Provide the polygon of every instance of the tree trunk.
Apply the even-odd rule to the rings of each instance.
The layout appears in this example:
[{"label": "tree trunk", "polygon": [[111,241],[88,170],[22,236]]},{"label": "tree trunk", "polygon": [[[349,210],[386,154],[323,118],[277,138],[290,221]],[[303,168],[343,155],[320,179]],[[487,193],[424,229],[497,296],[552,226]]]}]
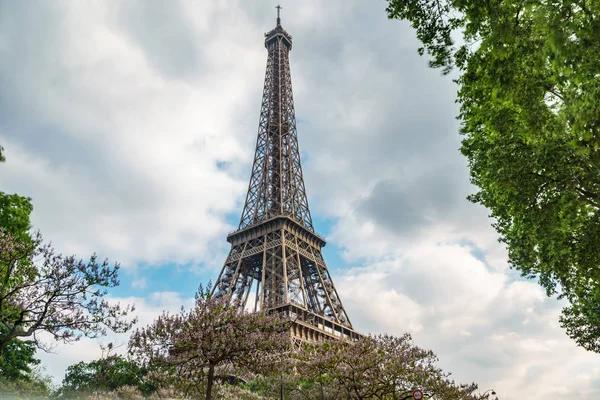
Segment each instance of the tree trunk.
[{"label": "tree trunk", "polygon": [[210,363],[209,366],[208,376],[206,392],[206,400],[212,400],[212,390],[214,378],[214,364]]}]

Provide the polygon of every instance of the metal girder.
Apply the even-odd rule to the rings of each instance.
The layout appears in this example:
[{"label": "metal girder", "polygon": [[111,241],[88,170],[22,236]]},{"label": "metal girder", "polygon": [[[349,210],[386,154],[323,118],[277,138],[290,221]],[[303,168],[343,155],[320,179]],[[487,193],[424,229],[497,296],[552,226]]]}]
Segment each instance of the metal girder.
[{"label": "metal girder", "polygon": [[228,256],[215,286],[215,295],[220,296],[230,296],[232,303],[245,308],[254,284],[257,284],[257,297],[254,301],[254,310],[266,310],[290,304],[294,305],[316,315],[350,328],[352,327],[322,256],[321,249],[298,235],[292,225],[282,223],[263,230],[262,236],[252,236],[245,242],[233,246]]}]

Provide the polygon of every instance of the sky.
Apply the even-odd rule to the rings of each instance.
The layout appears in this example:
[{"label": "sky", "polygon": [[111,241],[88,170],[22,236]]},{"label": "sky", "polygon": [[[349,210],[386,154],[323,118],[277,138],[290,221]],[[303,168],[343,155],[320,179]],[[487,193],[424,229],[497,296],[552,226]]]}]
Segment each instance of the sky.
[{"label": "sky", "polygon": [[[229,249],[225,235],[237,227],[248,183],[256,138],[266,60],[263,34],[274,27],[276,12],[273,1],[159,1],[34,0],[25,2],[0,1],[0,138],[7,160],[0,168],[0,190],[33,198],[32,224],[61,252],[85,258],[94,253],[120,263],[120,286],[109,292],[111,301],[136,304],[140,327],[151,322],[160,312],[191,305],[197,285],[216,279]],[[492,227],[488,210],[465,199],[477,189],[470,184],[466,159],[459,152],[460,142],[456,85],[417,54],[418,43],[408,23],[387,19],[384,0],[281,1],[282,26],[294,37],[290,57],[297,123],[307,193],[317,232],[329,241],[323,252],[335,284],[355,329],[363,333],[411,333],[416,344],[436,351],[440,366],[460,382],[477,382],[482,392],[493,387],[500,399],[600,398],[600,356],[575,346],[557,322],[564,303],[546,296],[536,282],[523,279],[507,265],[507,252]],[[127,335],[111,335],[100,340],[84,340],[72,345],[55,344],[52,354],[38,353],[47,371],[60,383],[67,365],[101,357],[100,345],[113,341],[124,349]]]}]

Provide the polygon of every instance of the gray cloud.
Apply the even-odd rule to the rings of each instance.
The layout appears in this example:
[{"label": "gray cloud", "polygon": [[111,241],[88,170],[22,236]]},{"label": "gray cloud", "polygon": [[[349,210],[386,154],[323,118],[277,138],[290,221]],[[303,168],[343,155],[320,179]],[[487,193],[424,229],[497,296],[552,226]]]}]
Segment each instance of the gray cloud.
[{"label": "gray cloud", "polygon": [[[416,43],[412,30],[404,24],[387,20],[382,9],[362,2],[353,2],[352,13],[337,15],[335,3],[321,11],[333,20],[319,19],[308,29],[302,29],[295,37],[296,43],[308,41],[317,45],[303,46],[297,45],[292,53],[292,64],[296,87],[296,107],[299,116],[307,121],[299,130],[302,149],[310,155],[306,176],[308,188],[318,201],[317,208],[339,209],[334,191],[339,191],[340,185],[359,191],[381,190],[386,185],[389,194],[400,190],[413,181],[428,179],[431,187],[448,188],[451,182],[463,188],[468,187],[468,176],[459,152],[458,124],[454,119],[457,109],[453,99],[456,88],[450,80],[439,78],[439,72],[427,69],[426,61],[415,56]],[[431,193],[441,198],[447,198],[449,193]],[[328,184],[334,179],[340,183],[335,187]],[[412,183],[413,189],[425,186]],[[328,41],[312,38],[333,38]]]},{"label": "gray cloud", "polygon": [[368,197],[357,202],[355,212],[386,228],[394,234],[405,235],[412,235],[439,223],[460,223],[460,218],[468,218],[466,212],[469,207],[464,195],[468,188],[465,184],[465,170],[460,165],[452,164],[448,165],[440,164],[436,165],[431,162],[435,168],[424,171],[414,171],[413,176],[401,175],[394,179],[381,180],[376,183]]},{"label": "gray cloud", "polygon": [[[200,45],[196,38],[195,31],[182,3],[155,0],[147,1],[127,1],[120,4],[117,18],[119,27],[143,49],[145,56],[158,71],[167,78],[188,78],[201,75],[205,72],[206,62],[202,60],[202,53]],[[209,25],[202,27],[208,37],[215,28],[212,12],[206,19]]]}]

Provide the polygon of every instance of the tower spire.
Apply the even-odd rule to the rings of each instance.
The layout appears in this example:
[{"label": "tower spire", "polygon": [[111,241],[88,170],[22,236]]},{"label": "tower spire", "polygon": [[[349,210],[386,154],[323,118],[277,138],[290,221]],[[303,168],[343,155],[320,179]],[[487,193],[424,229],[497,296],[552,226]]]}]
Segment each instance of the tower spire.
[{"label": "tower spire", "polygon": [[320,340],[326,338],[352,339],[357,337],[336,290],[322,255],[325,240],[315,233],[306,195],[299,150],[290,69],[289,54],[292,47],[292,38],[280,25],[279,6],[277,6],[279,24],[264,36],[268,54],[255,154],[248,190],[238,229],[226,237],[232,247],[213,289],[214,296],[224,296],[230,304],[241,308],[293,317],[299,322],[292,325],[290,333],[295,342]]},{"label": "tower spire", "polygon": [[275,8],[277,9],[277,26],[280,26],[281,25],[280,12],[280,11],[282,7],[279,5],[278,4]]}]

